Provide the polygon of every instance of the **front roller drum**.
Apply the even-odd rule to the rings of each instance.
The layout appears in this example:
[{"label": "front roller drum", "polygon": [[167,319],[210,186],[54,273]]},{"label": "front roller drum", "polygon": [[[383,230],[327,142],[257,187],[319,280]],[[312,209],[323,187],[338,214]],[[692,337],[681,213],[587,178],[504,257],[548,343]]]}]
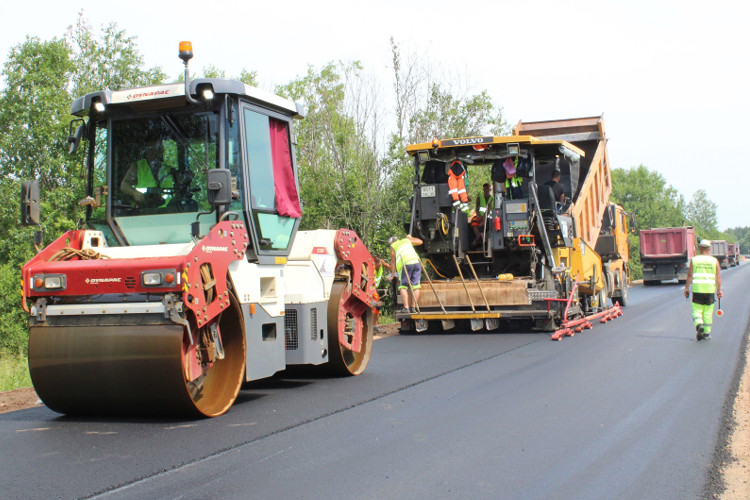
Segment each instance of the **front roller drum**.
[{"label": "front roller drum", "polygon": [[370,359],[372,351],[374,324],[372,309],[355,297],[347,292],[347,282],[335,282],[332,287],[329,300],[328,315],[328,335],[329,357],[328,365],[332,372],[339,375],[359,375],[364,371]]},{"label": "front roller drum", "polygon": [[[29,341],[29,367],[34,388],[45,405],[59,413],[75,415],[139,415],[193,417],[213,417],[225,413],[235,401],[244,376],[245,342],[240,313],[236,301],[232,299],[232,306],[222,313],[220,328],[225,354],[224,359],[216,361],[198,380],[187,382],[185,375],[187,336],[183,326],[161,321],[144,321],[130,325],[96,324],[106,320],[111,323],[118,318],[97,317],[68,317],[54,325],[31,326]],[[136,323],[126,316],[121,319]]]}]

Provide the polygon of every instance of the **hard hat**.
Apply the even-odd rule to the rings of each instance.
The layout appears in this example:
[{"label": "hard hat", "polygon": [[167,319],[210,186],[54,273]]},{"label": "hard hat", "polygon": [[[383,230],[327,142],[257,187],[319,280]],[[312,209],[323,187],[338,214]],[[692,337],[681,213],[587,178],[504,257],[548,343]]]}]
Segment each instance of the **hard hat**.
[{"label": "hard hat", "polygon": [[700,241],[699,246],[700,247],[704,248],[708,248],[711,246],[711,242],[709,240],[705,239],[704,239]]},{"label": "hard hat", "polygon": [[394,236],[393,236],[389,238],[388,243],[391,244],[398,240],[398,237]]}]

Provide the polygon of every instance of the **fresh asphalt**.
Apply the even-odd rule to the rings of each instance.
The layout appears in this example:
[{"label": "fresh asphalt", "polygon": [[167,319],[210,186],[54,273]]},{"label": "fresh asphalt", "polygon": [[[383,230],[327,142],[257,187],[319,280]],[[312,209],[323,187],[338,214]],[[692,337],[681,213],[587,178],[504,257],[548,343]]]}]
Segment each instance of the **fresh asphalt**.
[{"label": "fresh asphalt", "polygon": [[750,313],[750,264],[723,271],[725,298],[710,341],[696,342],[689,307],[679,284],[632,288],[624,317],[555,343],[544,333],[494,333],[391,336],[376,341],[370,367],[360,377],[331,379],[301,372],[247,385],[229,414],[210,420],[83,419],[64,417],[42,407],[0,415],[0,479],[3,498],[254,498],[451,498],[670,499],[709,498],[721,488],[717,466],[727,458],[724,446],[730,423],[731,404],[742,367]]}]

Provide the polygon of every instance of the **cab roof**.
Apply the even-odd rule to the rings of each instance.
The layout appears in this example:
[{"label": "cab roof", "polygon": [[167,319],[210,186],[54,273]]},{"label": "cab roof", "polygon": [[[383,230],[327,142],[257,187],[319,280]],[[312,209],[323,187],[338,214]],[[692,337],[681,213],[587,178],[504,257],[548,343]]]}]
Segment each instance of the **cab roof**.
[{"label": "cab roof", "polygon": [[[134,105],[185,96],[185,83],[170,83],[143,87],[118,90],[105,90],[89,93],[73,101],[71,108],[71,114],[80,117],[88,115],[94,103],[99,102],[105,106]],[[284,114],[294,117],[303,118],[305,114],[303,105],[235,80],[212,78],[192,79],[189,84],[191,95],[196,95],[199,87],[203,88],[208,87],[216,94],[229,94],[243,96],[263,106],[272,108]]]},{"label": "cab roof", "polygon": [[436,139],[431,142],[408,145],[406,149],[408,154],[412,156],[421,152],[429,151],[432,158],[437,158],[474,152],[479,155],[486,155],[491,156],[493,151],[499,154],[504,152],[507,156],[507,146],[515,144],[545,147],[550,149],[563,148],[579,156],[585,156],[584,151],[570,143],[563,140],[540,139],[529,135],[519,136],[479,136],[444,139]]}]

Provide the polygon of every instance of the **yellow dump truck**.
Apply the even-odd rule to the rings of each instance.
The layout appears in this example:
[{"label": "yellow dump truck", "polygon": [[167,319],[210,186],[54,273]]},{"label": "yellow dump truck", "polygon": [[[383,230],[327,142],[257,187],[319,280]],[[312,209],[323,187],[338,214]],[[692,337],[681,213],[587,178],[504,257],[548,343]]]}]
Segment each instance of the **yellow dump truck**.
[{"label": "yellow dump truck", "polygon": [[[628,258],[628,217],[621,207],[610,202],[612,183],[602,117],[518,123],[510,136],[491,136],[445,139],[406,146],[414,165],[414,187],[410,233],[424,241],[418,248],[423,262],[422,288],[416,313],[397,313],[402,331],[423,331],[430,327],[451,330],[461,321],[473,330],[498,328],[505,320],[518,320],[536,329],[555,331],[567,320],[597,312],[613,303],[626,304],[629,279],[626,265]],[[470,193],[468,202],[460,196],[461,189],[468,186],[467,177],[478,175],[492,185],[490,197]],[[478,213],[468,211],[466,206],[475,208],[477,196],[481,201]]]}]

